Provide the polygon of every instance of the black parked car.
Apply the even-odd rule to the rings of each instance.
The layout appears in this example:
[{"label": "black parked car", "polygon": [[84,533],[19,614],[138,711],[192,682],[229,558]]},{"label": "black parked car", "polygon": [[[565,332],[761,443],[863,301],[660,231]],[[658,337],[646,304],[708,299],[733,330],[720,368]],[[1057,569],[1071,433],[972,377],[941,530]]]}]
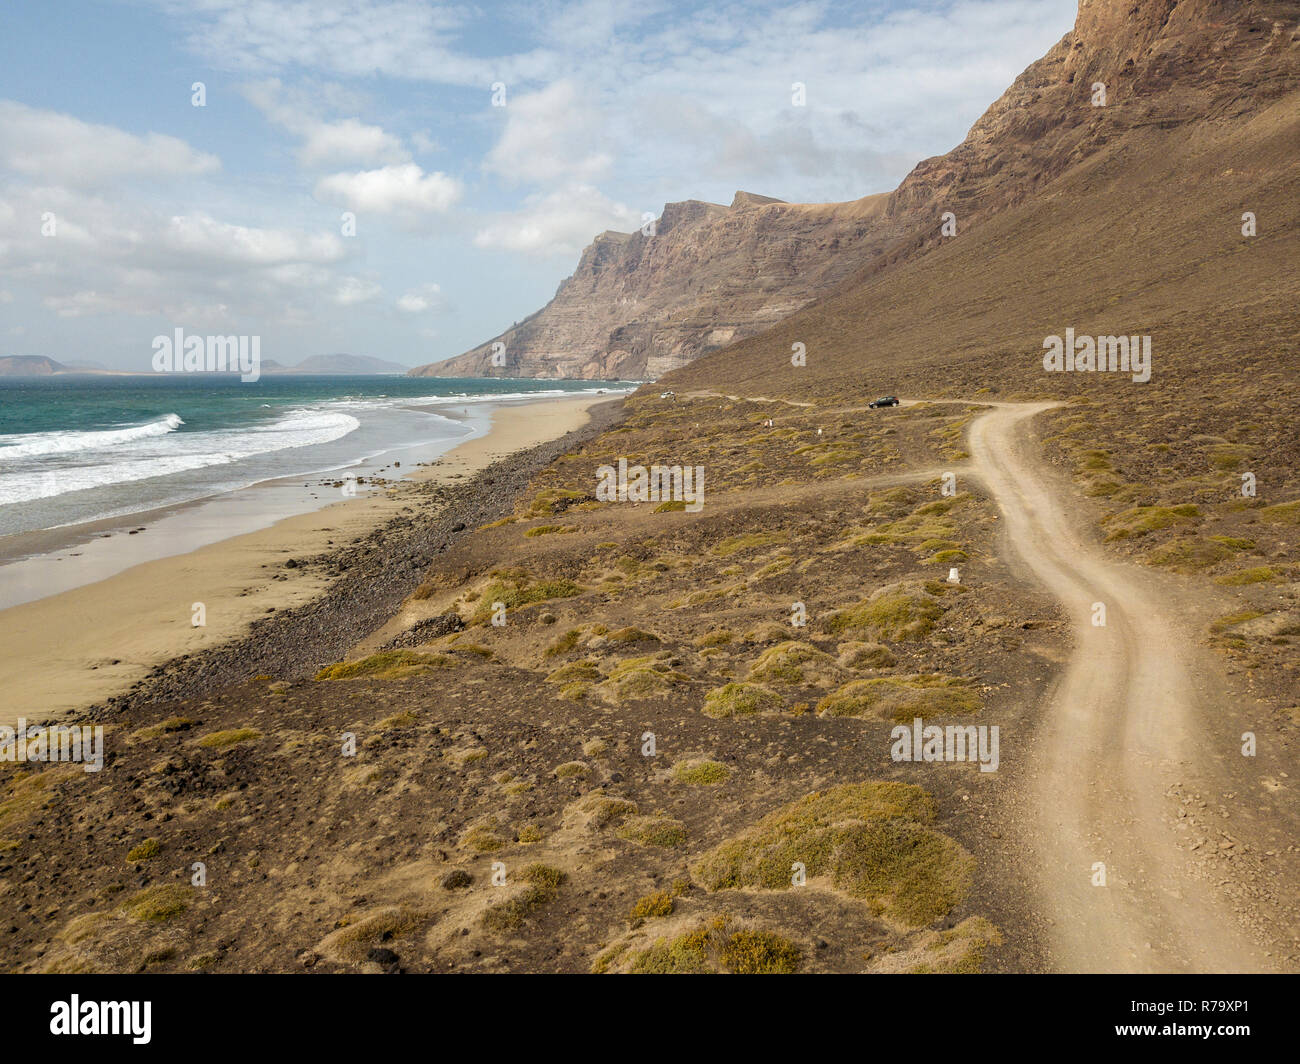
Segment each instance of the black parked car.
[{"label": "black parked car", "polygon": [[877,399],[869,404],[869,408],[874,408],[891,407],[899,405],[899,398],[891,396],[886,396]]}]

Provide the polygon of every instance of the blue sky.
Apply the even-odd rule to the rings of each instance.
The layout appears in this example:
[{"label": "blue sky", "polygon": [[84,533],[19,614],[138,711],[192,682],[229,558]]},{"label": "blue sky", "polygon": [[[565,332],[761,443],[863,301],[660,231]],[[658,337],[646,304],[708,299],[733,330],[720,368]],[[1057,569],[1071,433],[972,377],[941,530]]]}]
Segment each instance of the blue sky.
[{"label": "blue sky", "polygon": [[[1014,77],[1072,27],[1076,0],[925,0],[709,4],[562,2],[440,4],[403,0],[136,0],[48,3],[19,0],[0,9],[0,351],[145,370],[154,335],[187,332],[261,335],[263,357],[291,364],[312,354],[346,351],[413,365],[458,354],[540,307],[572,270],[583,246],[604,229],[632,230],[667,202],[692,198],[728,203],[737,188],[796,201],[846,200],[890,189],[921,159],[950,150]],[[205,85],[205,106],[193,106],[193,83]],[[803,107],[791,99],[795,81],[806,85]],[[504,106],[493,105],[493,85],[504,85]],[[355,236],[345,231],[345,212],[355,216]]]}]

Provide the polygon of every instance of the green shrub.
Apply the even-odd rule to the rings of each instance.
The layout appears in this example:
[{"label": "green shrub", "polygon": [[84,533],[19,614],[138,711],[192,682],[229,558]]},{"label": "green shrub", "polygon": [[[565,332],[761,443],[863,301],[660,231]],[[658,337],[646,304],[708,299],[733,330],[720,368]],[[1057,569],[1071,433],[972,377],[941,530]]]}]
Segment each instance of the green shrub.
[{"label": "green shrub", "polygon": [[705,700],[703,711],[707,716],[720,719],[753,715],[762,712],[780,709],[781,699],[764,687],[758,684],[730,682],[709,692]]},{"label": "green shrub", "polygon": [[126,858],[128,862],[132,863],[149,859],[157,855],[161,849],[161,845],[156,838],[151,837],[144,840],[129,851]]},{"label": "green shrub", "polygon": [[674,899],[665,891],[658,891],[640,898],[634,905],[630,913],[630,920],[640,920],[665,917],[673,913],[675,906]]},{"label": "green shrub", "polygon": [[802,961],[801,952],[792,942],[780,935],[770,931],[747,929],[741,929],[729,935],[720,952],[720,960],[723,967],[732,974],[792,974],[798,971]]}]

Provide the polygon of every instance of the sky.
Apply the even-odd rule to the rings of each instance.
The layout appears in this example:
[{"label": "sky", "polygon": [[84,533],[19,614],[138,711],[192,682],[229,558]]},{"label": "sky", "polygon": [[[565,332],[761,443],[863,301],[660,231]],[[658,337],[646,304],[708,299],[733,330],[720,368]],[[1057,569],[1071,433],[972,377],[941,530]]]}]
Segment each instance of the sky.
[{"label": "sky", "polygon": [[684,3],[539,0],[447,4],[408,0],[10,0],[0,7],[0,355],[35,355],[145,371],[155,336],[185,333],[260,336],[262,357],[291,365],[313,354],[348,352],[415,365],[458,355],[540,308],[575,267],[582,248],[604,229],[632,231],[670,202],[694,198],[729,204],[737,189],[804,203],[846,200],[890,190],[922,159],[949,151],[1018,74],[1072,27],[1077,0],[890,0]]}]

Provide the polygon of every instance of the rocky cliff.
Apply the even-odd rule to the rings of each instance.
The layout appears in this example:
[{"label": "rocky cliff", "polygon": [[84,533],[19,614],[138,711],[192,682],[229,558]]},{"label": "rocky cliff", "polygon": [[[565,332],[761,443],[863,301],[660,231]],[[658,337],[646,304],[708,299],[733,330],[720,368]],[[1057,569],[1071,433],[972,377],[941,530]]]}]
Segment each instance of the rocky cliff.
[{"label": "rocky cliff", "polygon": [[[1193,0],[1082,0],[1075,29],[1015,81],[952,153],[920,163],[888,198],[883,212],[906,232],[835,290],[766,331],[667,375],[674,388],[709,387],[766,395],[839,396],[852,393],[971,394],[974,389],[1059,393],[1097,385],[1069,374],[1043,375],[1040,363],[1042,339],[1070,326],[1100,334],[1123,330],[1155,336],[1159,352],[1158,379],[1185,388],[1231,369],[1271,374],[1296,346],[1293,307],[1300,281],[1300,157],[1300,3]],[[796,339],[808,348],[807,370],[792,369],[786,352]],[[948,209],[959,219],[955,238],[942,237],[937,217]],[[1093,106],[1098,82],[1105,88],[1105,105]]]},{"label": "rocky cliff", "polygon": [[[562,377],[596,379],[651,379],[700,355],[756,333],[803,306],[861,267],[864,238],[880,227],[884,195],[841,204],[800,205],[739,191],[730,206],[695,201],[667,204],[650,234],[604,232],[585,250],[573,275],[562,283],[549,304],[514,327],[457,358],[412,370],[413,375]],[[496,343],[504,359],[504,366],[493,366],[492,355]]]},{"label": "rocky cliff", "polygon": [[[941,231],[948,211],[959,235],[1040,195],[1058,178],[1089,160],[1123,155],[1118,142],[1260,106],[1294,89],[1296,3],[1229,0],[1081,0],[1075,28],[1010,86],[952,152],[920,162],[894,192],[840,204],[797,205],[739,192],[730,207],[693,201],[667,205],[652,235],[604,233],[586,249],[574,275],[561,284],[553,300],[525,321],[457,358],[412,370],[414,375],[574,377],[596,379],[656,378],[721,348],[758,335],[805,307],[928,254],[951,240]],[[504,366],[492,365],[493,343],[501,344]]]}]

